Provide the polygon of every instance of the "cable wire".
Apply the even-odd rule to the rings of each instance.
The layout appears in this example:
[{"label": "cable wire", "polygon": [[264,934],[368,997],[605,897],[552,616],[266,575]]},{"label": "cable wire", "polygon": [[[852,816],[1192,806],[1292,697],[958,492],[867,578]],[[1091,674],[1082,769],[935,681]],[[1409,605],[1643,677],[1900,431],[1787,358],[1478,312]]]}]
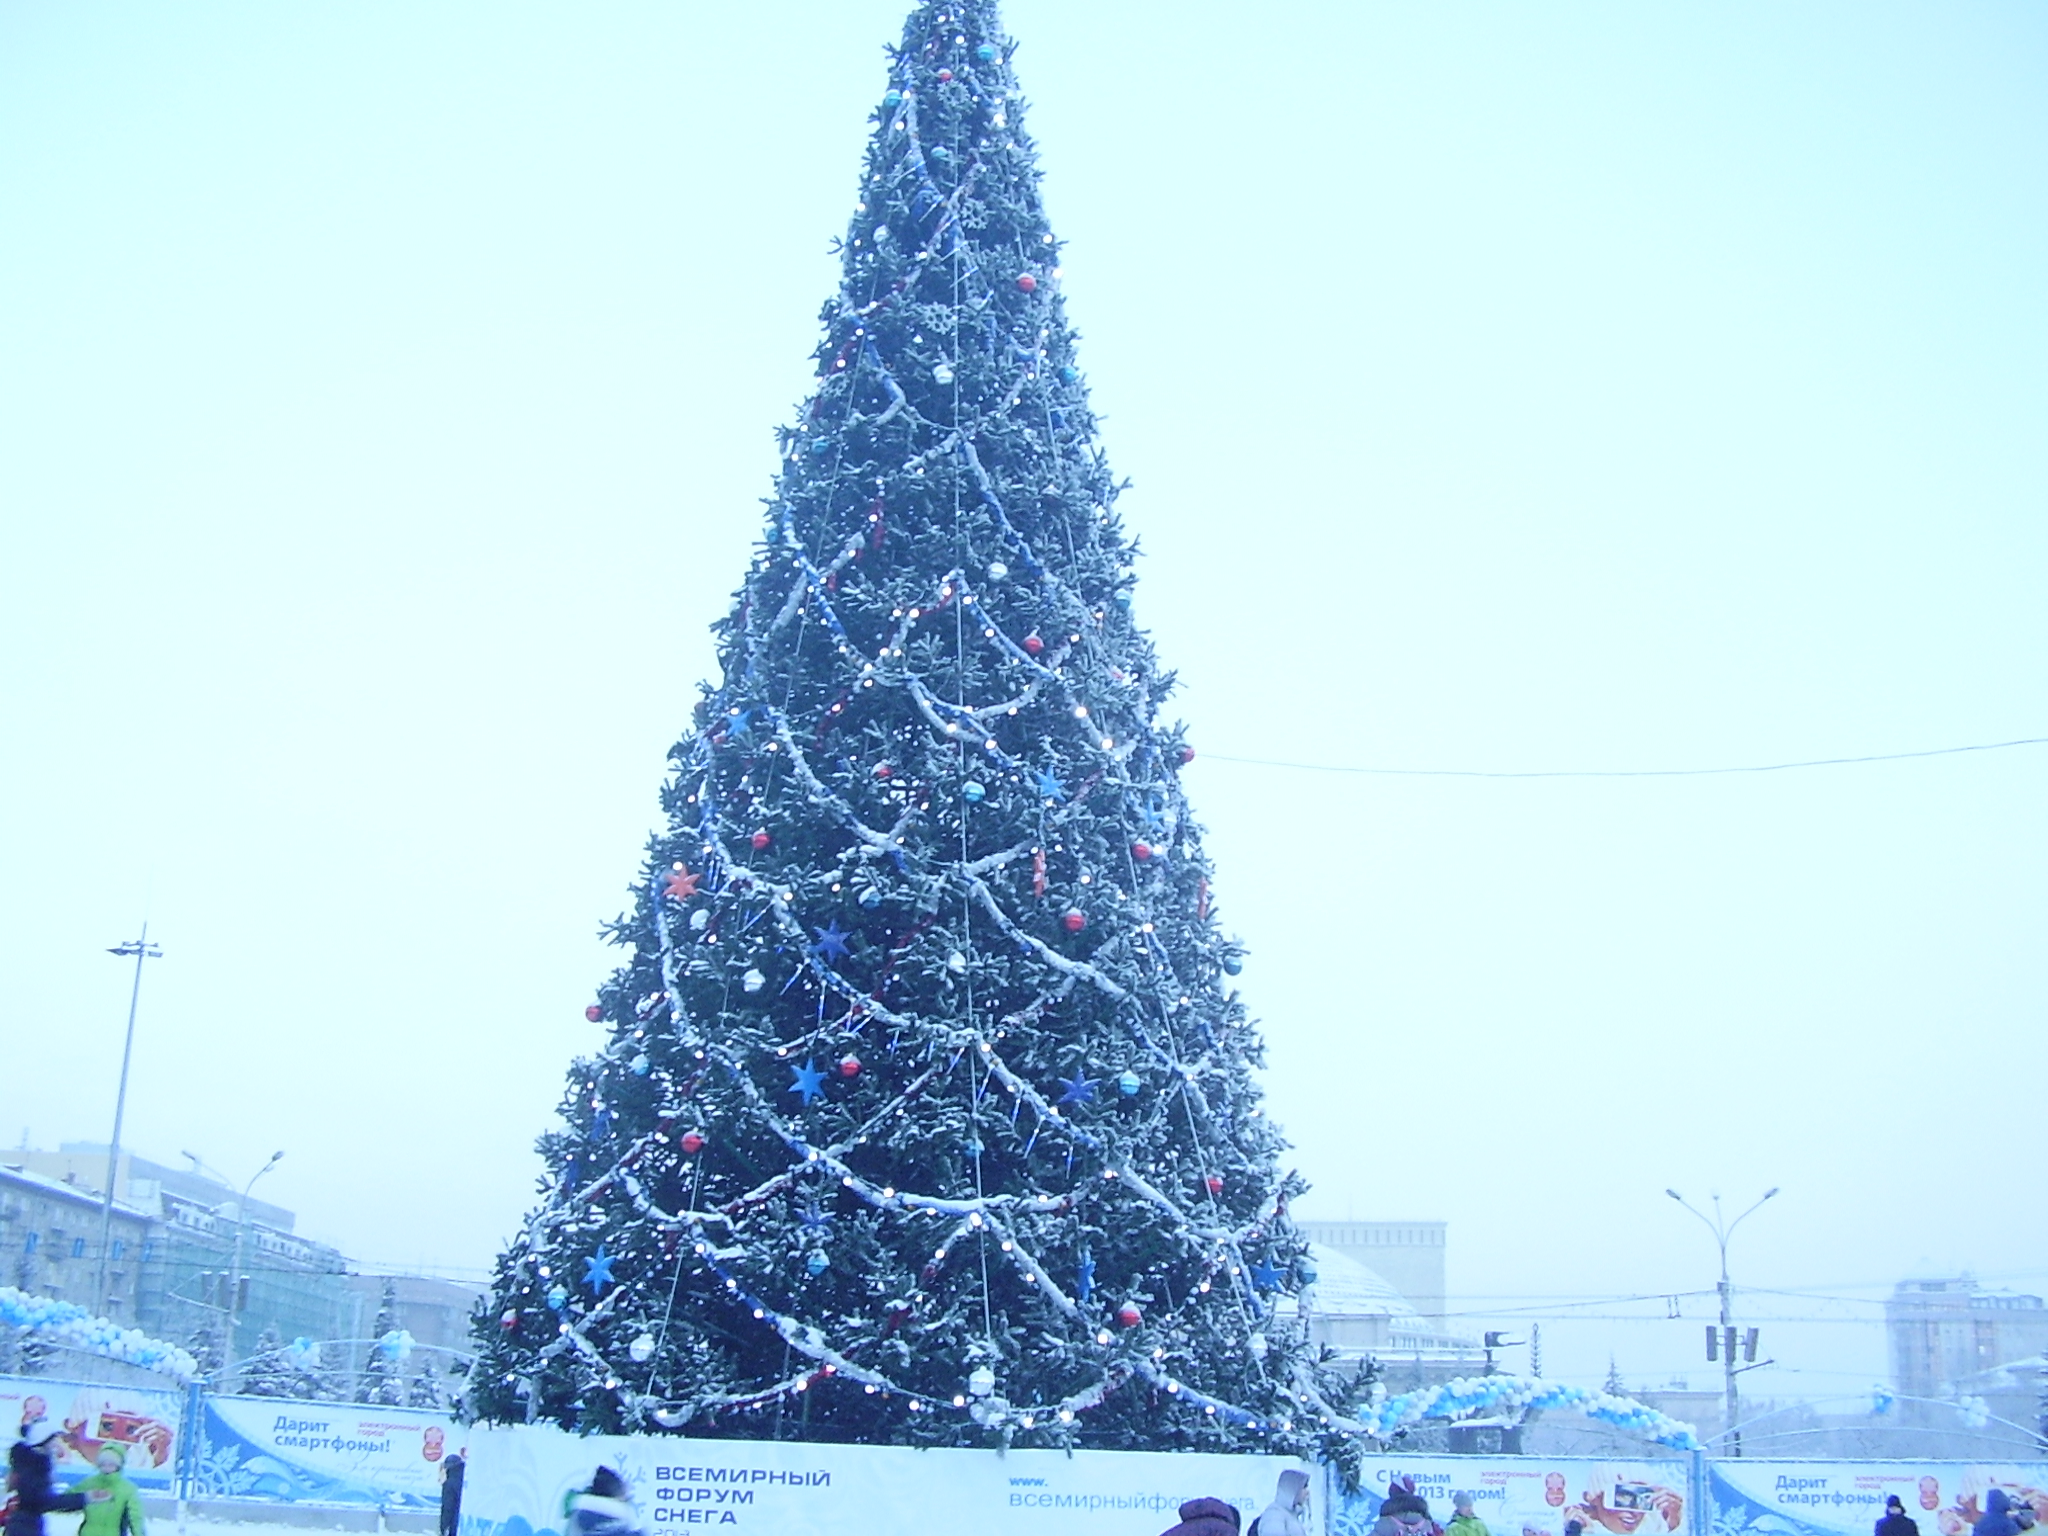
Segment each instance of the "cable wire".
[{"label": "cable wire", "polygon": [[1766,773],[1818,767],[1852,765],[2004,750],[2010,748],[2048,744],[2047,737],[1892,753],[1724,767],[1633,770],[1527,770],[1511,771],[1404,768],[1304,763],[1204,752],[1204,760],[1244,765],[1329,773],[1381,776],[1499,779],[1626,778],[1687,777]]}]

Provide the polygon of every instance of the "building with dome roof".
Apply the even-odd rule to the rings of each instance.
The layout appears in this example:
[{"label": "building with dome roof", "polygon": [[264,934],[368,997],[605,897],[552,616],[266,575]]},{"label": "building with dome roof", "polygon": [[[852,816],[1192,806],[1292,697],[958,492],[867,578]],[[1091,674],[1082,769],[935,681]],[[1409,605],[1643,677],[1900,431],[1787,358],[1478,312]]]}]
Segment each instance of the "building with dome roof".
[{"label": "building with dome roof", "polygon": [[1306,1321],[1310,1341],[1333,1350],[1340,1359],[1378,1359],[1385,1368],[1407,1367],[1396,1372],[1403,1384],[1429,1384],[1484,1370],[1485,1352],[1477,1339],[1447,1331],[1440,1319],[1424,1315],[1388,1280],[1353,1254],[1314,1240],[1308,1250],[1316,1277],[1291,1305]]}]

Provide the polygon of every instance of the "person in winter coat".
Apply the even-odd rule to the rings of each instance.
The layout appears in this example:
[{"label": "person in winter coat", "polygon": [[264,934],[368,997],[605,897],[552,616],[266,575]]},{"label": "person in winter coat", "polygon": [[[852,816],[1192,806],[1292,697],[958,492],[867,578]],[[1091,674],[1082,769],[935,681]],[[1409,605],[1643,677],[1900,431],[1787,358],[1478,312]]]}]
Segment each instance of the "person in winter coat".
[{"label": "person in winter coat", "polygon": [[1886,1500],[1884,1516],[1874,1524],[1874,1536],[1920,1536],[1918,1524],[1907,1515],[1901,1498],[1897,1495],[1890,1495]]},{"label": "person in winter coat", "polygon": [[1239,1536],[1241,1516],[1235,1507],[1219,1499],[1205,1497],[1187,1501],[1179,1506],[1179,1523],[1169,1528],[1162,1536]]},{"label": "person in winter coat", "polygon": [[588,1490],[570,1497],[566,1515],[565,1536],[640,1536],[641,1528],[636,1512],[627,1497],[627,1488],[619,1474],[607,1466],[598,1466]]},{"label": "person in winter coat", "polygon": [[1446,1536],[1491,1536],[1488,1527],[1474,1512],[1474,1495],[1467,1491],[1456,1491],[1453,1495],[1453,1518],[1445,1528]]},{"label": "person in winter coat", "polygon": [[96,1459],[97,1471],[79,1482],[72,1491],[85,1498],[84,1513],[78,1536],[146,1536],[145,1522],[138,1488],[124,1474],[126,1452],[119,1443],[102,1443]]},{"label": "person in winter coat", "polygon": [[1246,1536],[1307,1536],[1306,1523],[1309,1479],[1307,1473],[1296,1469],[1287,1469],[1280,1472],[1274,1501],[1252,1522]]},{"label": "person in winter coat", "polygon": [[1371,1536],[1442,1536],[1430,1515],[1427,1503],[1417,1494],[1413,1476],[1398,1475],[1391,1481],[1388,1493],[1381,1503],[1378,1519],[1372,1529]]},{"label": "person in winter coat", "polygon": [[60,1494],[54,1490],[54,1461],[58,1429],[48,1419],[37,1419],[24,1426],[20,1440],[10,1447],[8,1480],[14,1491],[13,1509],[6,1522],[5,1536],[44,1536],[43,1515],[52,1512],[75,1512],[84,1508],[84,1497],[74,1492]]},{"label": "person in winter coat", "polygon": [[462,1490],[465,1471],[465,1463],[461,1453],[448,1455],[442,1464],[440,1493],[439,1536],[455,1536],[459,1523]]},{"label": "person in winter coat", "polygon": [[1974,1536],[2019,1536],[2019,1528],[2011,1515],[2011,1500],[2004,1489],[1994,1487],[1986,1494],[1985,1511],[1974,1526]]}]

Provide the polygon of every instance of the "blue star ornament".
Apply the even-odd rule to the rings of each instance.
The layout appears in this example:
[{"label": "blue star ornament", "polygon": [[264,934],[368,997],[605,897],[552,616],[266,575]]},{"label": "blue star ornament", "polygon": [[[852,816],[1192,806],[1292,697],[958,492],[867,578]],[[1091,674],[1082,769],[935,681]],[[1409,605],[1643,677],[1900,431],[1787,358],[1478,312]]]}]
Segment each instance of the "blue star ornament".
[{"label": "blue star ornament", "polygon": [[1078,1071],[1073,1079],[1060,1079],[1064,1091],[1057,1102],[1063,1105],[1078,1105],[1092,1102],[1096,1094],[1096,1085],[1085,1077],[1084,1073]]},{"label": "blue star ornament", "polygon": [[807,1060],[801,1067],[791,1066],[794,1081],[788,1091],[800,1095],[803,1104],[807,1106],[823,1096],[821,1086],[826,1076],[825,1072],[816,1068],[813,1060]]},{"label": "blue star ornament", "polygon": [[728,737],[735,738],[749,734],[752,711],[747,709],[735,711],[729,718],[724,728]]},{"label": "blue star ornament", "polygon": [[595,1254],[585,1259],[584,1283],[594,1292],[600,1291],[611,1282],[614,1257],[607,1254],[601,1243]]},{"label": "blue star ornament", "polygon": [[1065,791],[1063,782],[1057,775],[1045,770],[1035,772],[1040,796],[1049,801],[1059,802],[1065,800]]},{"label": "blue star ornament", "polygon": [[1273,1291],[1279,1288],[1281,1281],[1281,1273],[1271,1262],[1269,1258],[1261,1258],[1257,1264],[1250,1267],[1249,1274],[1254,1287],[1260,1291]]},{"label": "blue star ornament", "polygon": [[817,941],[812,947],[814,953],[826,959],[847,957],[850,953],[847,941],[850,937],[850,933],[839,928],[835,920],[825,928],[814,929]]}]

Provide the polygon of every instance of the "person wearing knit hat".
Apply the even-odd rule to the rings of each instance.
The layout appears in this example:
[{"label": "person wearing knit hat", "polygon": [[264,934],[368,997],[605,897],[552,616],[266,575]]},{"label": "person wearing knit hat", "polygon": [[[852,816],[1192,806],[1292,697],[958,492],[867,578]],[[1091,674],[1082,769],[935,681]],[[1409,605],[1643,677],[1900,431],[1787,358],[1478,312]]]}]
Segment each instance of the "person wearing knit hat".
[{"label": "person wearing knit hat", "polygon": [[44,1536],[43,1517],[45,1513],[78,1511],[84,1507],[83,1497],[74,1492],[59,1493],[54,1490],[54,1462],[60,1430],[47,1418],[39,1418],[24,1425],[20,1439],[9,1448],[9,1480],[15,1495],[12,1510],[6,1521],[5,1536]]},{"label": "person wearing knit hat", "polygon": [[138,1488],[124,1474],[126,1451],[119,1443],[102,1443],[96,1459],[97,1471],[79,1482],[73,1490],[85,1498],[84,1514],[78,1536],[146,1536],[144,1516]]},{"label": "person wearing knit hat", "polygon": [[1873,1536],[1920,1536],[1918,1524],[1907,1515],[1901,1498],[1895,1494],[1887,1497],[1884,1516],[1875,1523]]},{"label": "person wearing knit hat", "polygon": [[1476,1514],[1474,1508],[1475,1497],[1470,1491],[1458,1490],[1453,1493],[1453,1518],[1445,1527],[1446,1536],[1492,1536],[1487,1526]]}]

